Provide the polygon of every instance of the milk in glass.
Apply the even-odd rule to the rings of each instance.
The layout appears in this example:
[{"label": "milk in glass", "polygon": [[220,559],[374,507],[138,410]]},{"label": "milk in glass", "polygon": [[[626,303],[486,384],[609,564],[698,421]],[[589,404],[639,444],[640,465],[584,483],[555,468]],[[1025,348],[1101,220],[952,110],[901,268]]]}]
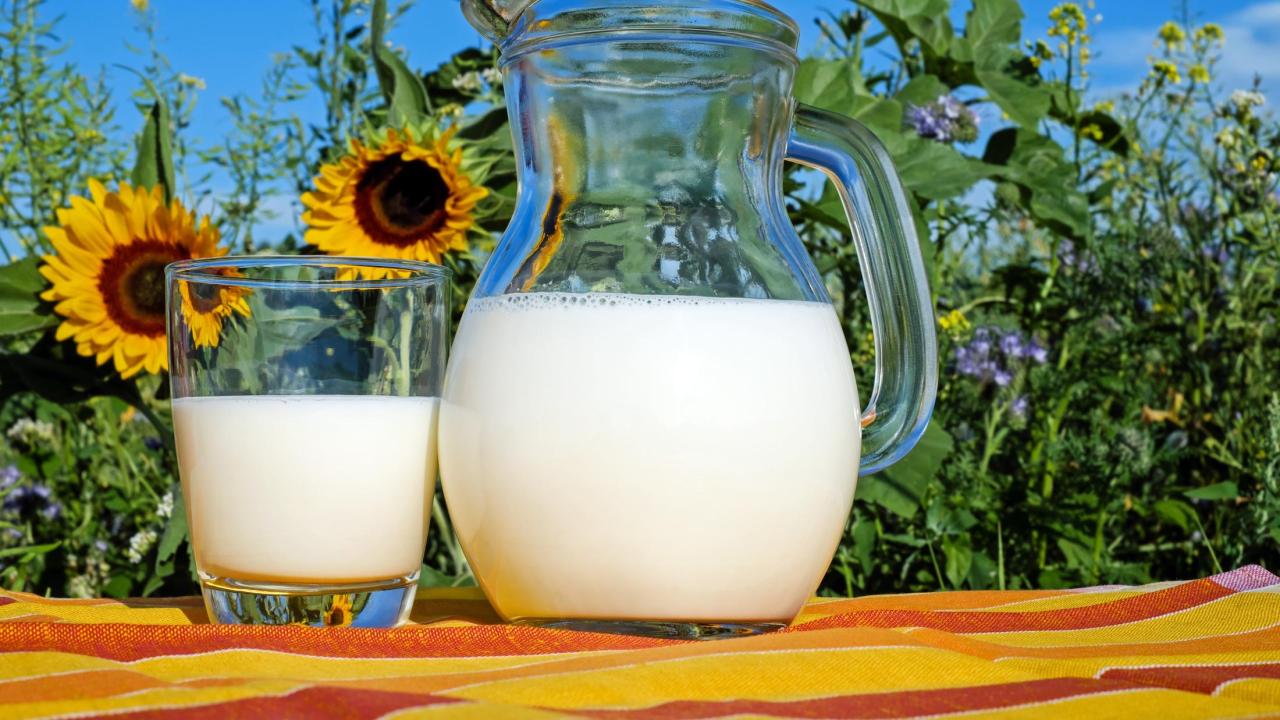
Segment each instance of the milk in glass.
[{"label": "milk in glass", "polygon": [[184,397],[173,402],[177,449],[197,566],[204,575],[239,580],[318,584],[356,583],[408,576],[421,568],[436,470],[435,429],[439,402],[437,398],[360,396],[263,396]]}]

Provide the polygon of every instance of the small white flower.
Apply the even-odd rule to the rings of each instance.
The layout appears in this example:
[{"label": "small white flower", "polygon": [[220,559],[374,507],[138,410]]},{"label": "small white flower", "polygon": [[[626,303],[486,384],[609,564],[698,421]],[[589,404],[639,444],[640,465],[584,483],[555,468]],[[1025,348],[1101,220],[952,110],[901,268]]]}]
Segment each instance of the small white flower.
[{"label": "small white flower", "polygon": [[129,543],[130,547],[126,554],[128,560],[132,563],[136,564],[141,562],[145,554],[157,540],[157,534],[154,530],[148,529],[144,529],[134,534],[130,539]]},{"label": "small white flower", "polygon": [[497,85],[502,83],[503,77],[502,72],[497,66],[484,69],[481,74],[484,81],[491,85]]},{"label": "small white flower", "polygon": [[67,588],[68,596],[74,598],[93,598],[95,594],[93,586],[89,578],[84,575],[76,575],[69,580]]},{"label": "small white flower", "polygon": [[55,429],[51,423],[44,421],[39,421],[24,417],[16,421],[8,430],[6,434],[12,440],[16,440],[29,446],[34,447],[42,442],[48,444],[53,442],[55,434]]},{"label": "small white flower", "polygon": [[456,89],[464,91],[479,92],[482,88],[482,81],[481,76],[478,72],[470,71],[456,77],[452,81],[452,86]]},{"label": "small white flower", "polygon": [[166,492],[160,500],[157,507],[157,515],[162,518],[168,518],[172,515],[174,507],[174,497],[172,491]]},{"label": "small white flower", "polygon": [[1266,101],[1265,95],[1256,91],[1234,90],[1230,97],[1230,102],[1239,110],[1243,111],[1255,107],[1265,105]]}]

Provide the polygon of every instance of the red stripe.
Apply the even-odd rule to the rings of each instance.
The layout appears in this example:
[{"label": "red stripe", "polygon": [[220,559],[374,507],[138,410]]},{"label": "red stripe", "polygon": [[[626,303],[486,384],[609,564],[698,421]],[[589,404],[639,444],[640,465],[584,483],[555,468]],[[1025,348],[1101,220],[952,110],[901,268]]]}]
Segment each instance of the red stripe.
[{"label": "red stripe", "polygon": [[0,595],[0,606],[2,606],[18,602],[17,600],[6,596]]},{"label": "red stripe", "polygon": [[1232,590],[1203,578],[1159,591],[1084,607],[1041,611],[1003,612],[892,610],[855,611],[808,622],[792,631],[803,631],[829,628],[867,626],[888,628],[923,627],[957,633],[1065,630],[1105,627],[1137,621],[1191,608],[1234,594]]},{"label": "red stripe", "polygon": [[195,720],[220,720],[227,717],[273,720],[277,718],[370,718],[406,708],[461,702],[457,699],[437,696],[319,686],[302,689],[283,696],[250,698],[205,705],[162,708],[119,714],[110,714],[109,718],[134,720],[179,718]]},{"label": "red stripe", "polygon": [[191,655],[220,650],[266,650],[318,656],[348,658],[443,657],[484,657],[546,654],[600,650],[626,650],[670,645],[673,641],[519,626],[483,626],[448,628],[409,627],[387,630],[340,628],[276,627],[225,625],[147,626],[120,624],[83,625],[63,623],[0,623],[0,653],[32,651],[65,652],[119,661],[130,661],[161,655]]},{"label": "red stripe", "polygon": [[1252,665],[1204,666],[1167,666],[1152,668],[1128,668],[1107,670],[1101,677],[1105,679],[1114,679],[1149,685],[1208,694],[1213,692],[1222,684],[1230,681],[1251,678],[1280,679],[1280,664],[1270,664]]},{"label": "red stripe", "polygon": [[1057,678],[1024,682],[945,689],[847,695],[807,700],[778,702],[749,700],[713,701],[678,701],[646,708],[622,710],[586,710],[574,712],[580,716],[599,718],[651,718],[669,720],[694,720],[742,715],[760,715],[785,718],[894,718],[990,710],[1121,690],[1148,690],[1144,686],[1082,678]]}]

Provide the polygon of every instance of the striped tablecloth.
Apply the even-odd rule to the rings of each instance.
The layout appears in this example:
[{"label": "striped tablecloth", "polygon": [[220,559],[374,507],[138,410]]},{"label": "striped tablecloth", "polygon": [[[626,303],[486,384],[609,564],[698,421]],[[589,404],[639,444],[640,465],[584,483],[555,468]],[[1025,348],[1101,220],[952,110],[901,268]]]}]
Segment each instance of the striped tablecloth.
[{"label": "striped tablecloth", "polygon": [[1063,591],[956,592],[812,601],[792,629],[765,636],[709,642],[665,641],[501,625],[475,590],[424,591],[415,605],[414,625],[390,631],[207,626],[199,600],[57,600],[0,591],[0,718],[111,714],[116,717],[476,717],[702,718],[727,716],[805,718],[824,717],[887,718],[970,714],[986,717],[1161,717],[1280,717],[1280,579],[1257,566],[1205,579],[1140,587],[1103,587]]}]

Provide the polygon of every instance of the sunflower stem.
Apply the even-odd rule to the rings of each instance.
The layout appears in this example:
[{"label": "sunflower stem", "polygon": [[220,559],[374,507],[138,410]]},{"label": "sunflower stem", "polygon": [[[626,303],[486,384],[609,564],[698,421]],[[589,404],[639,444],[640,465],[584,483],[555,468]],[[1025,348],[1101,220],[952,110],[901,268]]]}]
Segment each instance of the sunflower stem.
[{"label": "sunflower stem", "polygon": [[170,452],[176,452],[173,432],[172,428],[162,421],[159,417],[147,404],[145,400],[139,398],[135,400],[129,400],[130,404],[145,416],[157,431],[161,440]]},{"label": "sunflower stem", "polygon": [[398,391],[399,396],[409,396],[411,387],[410,368],[410,343],[412,339],[412,326],[413,322],[412,311],[412,295],[410,291],[408,300],[410,307],[401,313],[400,324]]}]

